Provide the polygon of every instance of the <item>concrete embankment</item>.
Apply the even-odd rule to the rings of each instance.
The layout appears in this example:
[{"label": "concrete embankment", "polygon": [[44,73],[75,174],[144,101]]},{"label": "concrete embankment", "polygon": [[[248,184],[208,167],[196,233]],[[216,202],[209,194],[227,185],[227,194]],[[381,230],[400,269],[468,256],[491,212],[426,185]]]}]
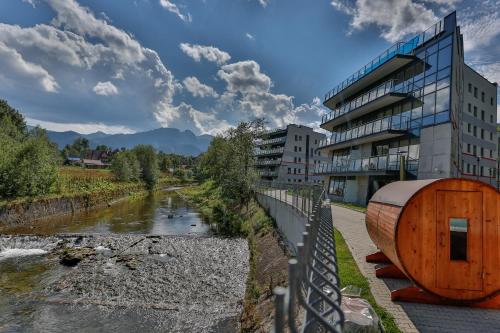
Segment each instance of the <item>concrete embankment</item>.
[{"label": "concrete embankment", "polygon": [[[35,313],[36,322],[30,322],[29,317],[22,326],[29,332],[35,327],[53,328],[52,332],[78,331],[83,328],[87,330],[130,332],[139,330],[143,332],[235,332],[239,330],[239,318],[245,293],[245,282],[249,269],[249,254],[246,239],[227,239],[212,237],[157,236],[145,235],[69,235],[44,237],[30,236],[5,236],[0,239],[0,250],[37,248],[46,251],[43,259],[53,263],[51,271],[43,273],[49,283],[43,287]],[[63,262],[74,266],[66,269],[60,262],[63,257]]]}]

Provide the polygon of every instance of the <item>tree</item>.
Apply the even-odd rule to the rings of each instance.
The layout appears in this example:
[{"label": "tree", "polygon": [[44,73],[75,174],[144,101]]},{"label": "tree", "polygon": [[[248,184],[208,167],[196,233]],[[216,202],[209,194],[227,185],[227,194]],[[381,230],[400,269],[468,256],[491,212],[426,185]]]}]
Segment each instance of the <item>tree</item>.
[{"label": "tree", "polygon": [[136,181],[140,179],[141,172],[139,163],[134,153],[130,151],[123,151],[115,154],[112,161],[111,165],[111,169],[114,174],[116,179],[120,181]]},{"label": "tree", "polygon": [[139,163],[141,171],[141,177],[144,181],[149,189],[153,189],[157,183],[159,178],[159,169],[157,155],[155,149],[150,145],[139,145],[134,147],[132,151],[135,155]]},{"label": "tree", "polygon": [[66,158],[71,156],[75,156],[83,158],[85,154],[85,152],[89,150],[90,149],[89,140],[83,137],[78,137],[78,138],[74,140],[73,144],[69,145],[66,145],[63,149],[63,153]]},{"label": "tree", "polygon": [[253,165],[254,159],[254,140],[261,134],[264,129],[264,123],[262,119],[258,119],[250,122],[242,122],[236,128],[228,130],[224,135],[216,136],[212,141],[207,151],[200,159],[200,166],[204,175],[209,178],[213,179],[216,185],[220,187],[223,199],[227,204],[236,209],[240,209],[248,203],[252,196],[252,188],[257,178]]}]

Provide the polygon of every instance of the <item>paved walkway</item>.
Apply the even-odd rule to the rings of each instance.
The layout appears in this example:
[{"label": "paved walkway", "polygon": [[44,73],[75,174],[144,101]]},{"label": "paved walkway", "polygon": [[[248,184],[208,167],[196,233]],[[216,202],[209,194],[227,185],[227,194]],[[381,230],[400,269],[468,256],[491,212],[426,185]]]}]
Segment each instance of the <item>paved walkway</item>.
[{"label": "paved walkway", "polygon": [[366,230],[364,219],[364,214],[353,210],[333,205],[332,210],[334,226],[339,230],[345,239],[362,273],[369,281],[372,293],[379,305],[383,307],[393,315],[398,326],[405,332],[451,332],[455,333],[464,332],[470,333],[475,332],[500,332],[500,310],[475,309],[463,307],[442,306],[400,302],[392,302],[390,298],[390,291],[410,284],[409,280],[387,279],[378,279],[375,275],[375,264],[365,262],[365,256],[377,251]]}]

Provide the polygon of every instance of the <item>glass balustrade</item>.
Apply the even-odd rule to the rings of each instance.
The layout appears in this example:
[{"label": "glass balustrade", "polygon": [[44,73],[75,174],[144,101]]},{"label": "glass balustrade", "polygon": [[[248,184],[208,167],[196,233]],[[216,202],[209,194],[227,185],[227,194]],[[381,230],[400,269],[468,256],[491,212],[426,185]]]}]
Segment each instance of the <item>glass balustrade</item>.
[{"label": "glass balustrade", "polygon": [[397,55],[409,55],[418,47],[443,31],[444,25],[444,20],[441,20],[423,32],[406,42],[399,42],[393,45],[349,77],[331,90],[325,94],[325,102],[346,88],[370,73]]},{"label": "glass balustrade", "polygon": [[279,147],[277,148],[261,150],[256,150],[255,153],[256,156],[265,155],[276,154],[283,153],[284,149],[284,147]]},{"label": "glass balustrade", "polygon": [[282,136],[284,137],[272,138],[274,139],[261,140],[257,141],[256,144],[261,146],[264,145],[276,144],[283,143],[286,141],[286,136]]},{"label": "glass balustrade", "polygon": [[390,93],[411,93],[412,89],[411,85],[401,83],[396,80],[389,80],[362,95],[351,101],[347,103],[340,106],[322,117],[322,124],[326,123],[331,120],[339,117],[373,101],[374,100]]},{"label": "glass balustrade", "polygon": [[277,165],[281,164],[281,159],[267,159],[265,160],[257,160],[255,163],[255,165],[263,166],[270,165]]},{"label": "glass balustrade", "polygon": [[[396,154],[390,154],[390,155],[353,159],[345,158],[336,164],[328,163],[320,164],[316,165],[314,172],[317,174],[347,173],[382,171],[399,171],[400,167],[400,155]],[[415,171],[418,167],[418,160],[406,160],[406,167],[407,171]]]},{"label": "glass balustrade", "polygon": [[330,138],[320,140],[319,147],[323,147],[355,139],[374,134],[389,130],[407,130],[409,127],[409,118],[398,115],[388,116],[350,129],[342,132],[333,132]]}]

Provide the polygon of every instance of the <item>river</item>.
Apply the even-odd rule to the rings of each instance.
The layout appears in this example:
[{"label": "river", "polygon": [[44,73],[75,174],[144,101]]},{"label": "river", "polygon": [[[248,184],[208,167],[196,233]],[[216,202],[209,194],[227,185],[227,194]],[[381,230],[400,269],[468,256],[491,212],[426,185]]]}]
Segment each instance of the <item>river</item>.
[{"label": "river", "polygon": [[[181,332],[186,331],[209,332],[230,332],[236,330],[248,269],[248,248],[244,239],[222,239],[211,234],[209,226],[201,219],[200,214],[174,191],[163,191],[144,198],[117,202],[110,207],[40,220],[31,224],[1,230],[0,243],[0,333],[35,332],[146,332]],[[61,265],[61,254],[68,249],[82,251],[87,254],[74,268]]]}]

